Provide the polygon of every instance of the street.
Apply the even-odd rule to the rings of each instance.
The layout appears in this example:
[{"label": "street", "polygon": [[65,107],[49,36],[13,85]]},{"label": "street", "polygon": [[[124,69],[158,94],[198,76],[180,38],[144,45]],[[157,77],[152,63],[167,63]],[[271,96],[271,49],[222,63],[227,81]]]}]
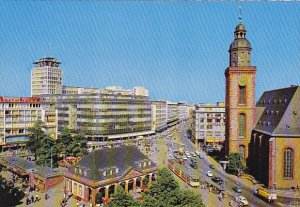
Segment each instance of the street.
[{"label": "street", "polygon": [[[283,205],[277,202],[269,204],[269,203],[255,196],[253,193],[257,187],[255,186],[251,186],[242,180],[235,176],[225,173],[221,166],[214,161],[208,156],[204,154],[204,159],[200,159],[199,156],[195,157],[197,161],[198,165],[198,169],[193,169],[190,165],[190,159],[185,160],[184,165],[187,173],[191,175],[199,175],[202,181],[206,181],[216,186],[220,186],[220,189],[224,189],[226,196],[223,200],[219,201],[217,194],[208,191],[207,189],[191,188],[192,190],[201,194],[204,205],[209,206],[216,205],[216,201],[218,204],[218,206],[229,206],[229,202],[233,200],[240,195],[244,196],[248,201],[250,206],[267,206],[265,207],[274,206],[281,206]],[[175,131],[168,133],[169,138],[165,140],[168,147],[168,158],[172,152],[176,149],[176,145],[183,144],[185,149],[190,152],[195,152],[196,146],[190,142],[190,140],[185,136],[187,128],[183,129],[181,125],[182,131],[176,135],[179,137],[171,137],[177,133]],[[213,182],[206,174],[207,171],[212,171],[213,175],[219,177],[223,180],[223,184],[219,185],[219,184]],[[242,193],[237,193],[232,189],[237,185],[242,189]],[[216,169],[210,169],[210,164],[214,165]],[[232,206],[239,206],[234,200]],[[179,182],[183,182],[183,181],[179,179]],[[203,151],[201,153],[205,154]]]}]

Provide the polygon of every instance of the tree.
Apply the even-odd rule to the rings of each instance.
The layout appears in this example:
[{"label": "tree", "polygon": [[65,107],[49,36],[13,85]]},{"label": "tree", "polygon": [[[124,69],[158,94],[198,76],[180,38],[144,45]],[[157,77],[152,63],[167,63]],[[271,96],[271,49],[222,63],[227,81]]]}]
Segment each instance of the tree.
[{"label": "tree", "polygon": [[140,203],[138,201],[134,200],[133,196],[126,193],[122,186],[119,186],[116,190],[115,194],[113,194],[113,198],[110,202],[105,205],[105,207],[127,207],[129,206],[136,207],[140,206]]},{"label": "tree", "polygon": [[58,165],[57,163],[58,157],[57,149],[58,148],[54,147],[55,143],[55,141],[48,135],[39,141],[42,143],[38,144],[41,146],[36,150],[36,156],[37,158],[36,163],[39,165],[50,167],[50,166],[55,167],[59,166]]},{"label": "tree", "polygon": [[148,207],[164,207],[183,206],[187,206],[204,207],[204,206],[200,197],[191,191],[187,190],[181,190],[178,184],[171,173],[166,167],[158,171],[158,175],[156,180],[144,194],[143,197],[143,206]]},{"label": "tree", "polygon": [[87,139],[81,134],[76,135],[72,135],[70,130],[65,128],[57,140],[58,152],[62,155],[69,156],[73,156],[78,157],[87,154]]},{"label": "tree", "polygon": [[173,176],[167,168],[162,168],[164,169],[159,170],[157,174],[157,178],[155,183],[154,181],[147,191],[145,191],[143,197],[144,199],[143,206],[156,206],[160,207],[167,206],[172,206],[171,204],[175,202],[171,199],[175,199],[177,191],[179,190],[179,186],[177,182],[174,180]]},{"label": "tree", "polygon": [[227,170],[229,173],[238,174],[239,170],[244,170],[245,168],[245,163],[242,162],[244,161],[242,161],[240,153],[231,153],[228,155],[228,159],[229,163],[227,167]]},{"label": "tree", "polygon": [[36,151],[40,148],[42,143],[41,140],[47,136],[48,136],[45,131],[46,131],[46,127],[45,123],[40,120],[36,122],[32,127],[28,128],[28,137],[29,139],[27,143],[28,149],[35,155],[35,159],[37,159],[36,155]]},{"label": "tree", "polygon": [[187,206],[200,207],[204,207],[204,204],[203,204],[201,199],[199,195],[195,194],[193,191],[187,190],[180,190],[178,193],[177,200],[176,198],[176,203],[173,204],[173,206]]}]

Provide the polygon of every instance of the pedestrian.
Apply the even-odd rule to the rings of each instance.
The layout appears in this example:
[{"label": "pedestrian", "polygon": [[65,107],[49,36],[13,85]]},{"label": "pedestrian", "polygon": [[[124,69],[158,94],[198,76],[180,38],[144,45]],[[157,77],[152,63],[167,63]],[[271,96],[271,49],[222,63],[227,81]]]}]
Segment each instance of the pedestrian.
[{"label": "pedestrian", "polygon": [[26,204],[27,206],[30,202],[29,198],[27,196],[26,200]]},{"label": "pedestrian", "polygon": [[47,192],[45,195],[45,200],[49,199],[48,198]]},{"label": "pedestrian", "polygon": [[34,201],[34,196],[32,194],[31,199],[32,204]]},{"label": "pedestrian", "polygon": [[36,200],[34,201],[38,201],[39,200],[39,196],[37,194],[36,196]]}]

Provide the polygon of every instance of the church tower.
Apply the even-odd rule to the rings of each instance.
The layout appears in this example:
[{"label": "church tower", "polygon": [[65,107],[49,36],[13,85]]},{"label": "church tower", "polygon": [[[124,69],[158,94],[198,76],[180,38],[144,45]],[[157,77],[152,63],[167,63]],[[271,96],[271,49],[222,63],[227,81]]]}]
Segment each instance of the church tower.
[{"label": "church tower", "polygon": [[236,27],[234,33],[234,39],[230,46],[229,53],[229,67],[225,70],[226,84],[226,96],[225,100],[226,104],[225,108],[226,114],[225,141],[225,149],[226,155],[235,152],[239,152],[245,161],[247,161],[249,148],[249,144],[251,139],[251,131],[254,127],[255,119],[255,85],[256,67],[251,65],[251,47],[250,43],[246,38],[246,27],[240,22]]}]

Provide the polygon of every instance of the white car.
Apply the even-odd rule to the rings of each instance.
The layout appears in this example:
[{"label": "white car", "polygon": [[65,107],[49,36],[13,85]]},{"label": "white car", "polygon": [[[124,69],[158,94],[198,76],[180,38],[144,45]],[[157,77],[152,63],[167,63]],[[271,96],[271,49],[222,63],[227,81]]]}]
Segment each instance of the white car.
[{"label": "white car", "polygon": [[189,154],[186,155],[187,158],[191,158],[191,155]]},{"label": "white car", "polygon": [[182,156],[182,158],[183,160],[187,160],[188,158],[186,156]]},{"label": "white car", "polygon": [[213,173],[211,171],[207,171],[206,174],[208,177],[213,177]]},{"label": "white car", "polygon": [[249,204],[246,198],[242,196],[239,196],[235,198],[236,202],[240,205],[244,206],[248,206]]},{"label": "white car", "polygon": [[190,153],[189,151],[185,151],[186,156],[187,154],[191,154]]}]

